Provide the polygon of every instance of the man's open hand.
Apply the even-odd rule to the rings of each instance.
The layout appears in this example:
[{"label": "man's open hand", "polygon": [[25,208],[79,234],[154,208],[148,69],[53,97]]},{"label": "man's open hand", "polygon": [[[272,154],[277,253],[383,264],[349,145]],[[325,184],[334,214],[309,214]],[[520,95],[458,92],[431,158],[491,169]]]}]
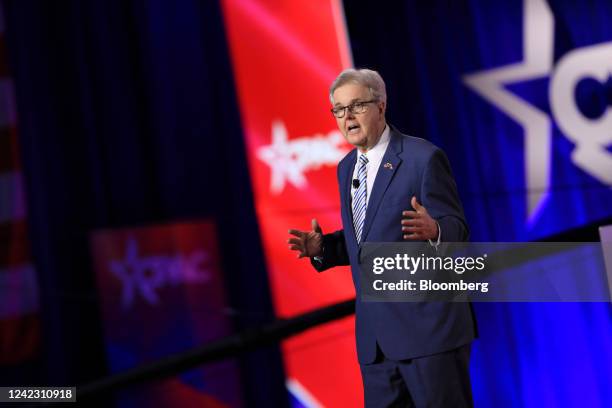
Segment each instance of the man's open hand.
[{"label": "man's open hand", "polygon": [[427,209],[420,204],[413,195],[411,202],[411,204],[415,211],[403,211],[401,223],[403,236],[403,240],[437,240],[438,236],[438,226],[435,220],[428,214]]},{"label": "man's open hand", "polygon": [[295,237],[288,238],[289,249],[294,250],[299,252],[297,258],[321,256],[322,254],[322,249],[323,233],[316,219],[312,219],[312,229],[310,232],[291,229],[287,232]]}]

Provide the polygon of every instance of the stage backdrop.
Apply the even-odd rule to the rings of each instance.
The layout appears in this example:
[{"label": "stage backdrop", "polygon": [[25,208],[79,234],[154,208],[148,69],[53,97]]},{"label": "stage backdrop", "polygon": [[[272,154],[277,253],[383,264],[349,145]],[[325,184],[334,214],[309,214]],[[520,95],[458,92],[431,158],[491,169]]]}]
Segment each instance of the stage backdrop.
[{"label": "stage backdrop", "polygon": [[[537,0],[493,2],[483,0],[379,2],[352,0],[343,7],[351,46],[342,48],[343,30],[338,30],[339,2],[317,1],[84,1],[51,2],[2,0],[20,120],[20,138],[33,248],[41,291],[55,296],[40,296],[48,372],[45,383],[81,383],[107,373],[87,241],[91,230],[213,217],[219,227],[219,248],[238,328],[250,328],[270,320],[264,252],[273,288],[276,311],[282,317],[353,295],[348,270],[315,274],[304,260],[292,259],[284,244],[288,227],[308,228],[312,216],[318,214],[326,232],[339,227],[333,161],[348,147],[338,143],[333,120],[327,113],[327,85],[352,57],[354,65],[378,69],[389,87],[388,119],[402,131],[434,141],[449,153],[474,240],[533,240],[610,216],[610,60],[612,7],[608,1],[549,1]],[[474,345],[472,370],[476,403],[481,406],[610,406],[611,305],[524,305],[477,306],[481,338]],[[291,389],[308,405],[349,406],[361,396],[350,319],[332,324],[328,337],[315,330],[292,340],[295,353],[286,357],[287,370]],[[282,406],[276,392],[282,385],[273,349],[245,355],[245,400],[256,406]],[[255,195],[261,238],[252,211],[251,190]],[[290,159],[288,168],[274,154],[276,147]],[[305,145],[315,156],[299,154]]]},{"label": "stage backdrop", "polygon": [[[330,232],[340,228],[339,197],[336,181],[336,164],[351,148],[340,133],[331,114],[327,95],[329,85],[341,70],[352,65],[341,2],[337,0],[297,1],[249,1],[227,0],[222,2],[247,150],[247,154],[257,213],[277,316],[285,318],[355,296],[348,269],[343,267],[319,275],[306,259],[298,260],[295,252],[288,250],[288,228],[310,229],[311,218],[317,218],[322,228]],[[295,406],[362,406],[362,395],[353,336],[353,317],[310,330],[283,343],[288,388]]]},{"label": "stage backdrop", "polygon": [[407,1],[381,4],[373,13],[368,2],[351,2],[346,12],[356,66],[371,66],[381,71],[389,89],[388,119],[404,132],[431,140],[445,149],[452,165],[470,224],[472,240],[534,240],[612,216],[612,153],[612,95],[610,77],[612,69],[612,28],[608,22],[612,12],[610,2],[593,0],[579,5],[571,1],[515,0],[498,3],[474,1],[432,2]]},{"label": "stage backdrop", "polygon": [[[606,1],[583,4],[535,0],[500,2],[479,1],[433,2],[403,1],[389,2],[349,1],[344,7],[354,64],[380,70],[388,85],[388,120],[402,131],[431,140],[447,152],[457,180],[474,241],[522,241],[539,239],[612,216],[612,153],[611,75],[612,71],[612,8]],[[288,227],[308,228],[311,216],[319,215],[327,232],[337,226],[337,203],[334,163],[347,150],[334,137],[332,120],[324,116],[329,105],[324,90],[343,66],[340,52],[326,54],[335,37],[324,21],[329,12],[328,2],[224,1],[224,10],[259,219],[278,311],[282,316],[317,304],[317,299],[333,299],[328,279],[345,271],[331,271],[313,279],[310,267],[294,260],[283,245]],[[472,368],[476,403],[482,406],[525,406],[599,404],[610,401],[608,364],[611,360],[611,312],[608,304],[477,305],[481,339],[475,344]],[[335,390],[346,395],[361,387],[357,380],[351,386],[343,381],[345,370],[337,367],[332,349],[302,365],[295,364],[294,351],[284,348],[291,380],[336,372]],[[306,388],[313,404],[338,402],[324,399],[326,384],[312,382]],[[344,352],[333,336],[328,342],[339,354]],[[348,293],[347,283],[335,289],[338,294]],[[321,344],[316,352],[323,353],[326,346]],[[332,209],[323,217],[320,210]]]},{"label": "stage backdrop", "polygon": [[[213,221],[217,228],[219,265],[227,295],[222,310],[236,331],[247,330],[268,323],[274,318],[265,266],[255,217],[238,108],[236,102],[220,4],[214,1],[106,0],[52,2],[0,0],[5,12],[7,48],[10,58],[20,124],[19,140],[23,159],[24,185],[28,199],[28,217],[40,291],[44,367],[39,378],[27,378],[19,383],[55,385],[82,384],[107,375],[118,367],[108,365],[106,335],[100,299],[108,293],[98,292],[88,238],[93,230],[113,230],[205,219]],[[280,352],[271,346],[240,355],[240,387],[233,392],[247,406],[287,406]],[[209,315],[199,312],[188,318],[167,345],[169,350],[183,349],[186,338],[199,331]],[[99,395],[89,403],[102,407],[112,406],[106,395]],[[202,390],[197,382],[192,388],[181,386],[186,395]],[[137,342],[140,327],[134,323],[129,330]]]},{"label": "stage backdrop", "polygon": [[[473,241],[523,241],[539,239],[612,216],[612,25],[612,4],[608,1],[571,1],[519,0],[496,2],[481,0],[405,1],[372,3],[367,1],[345,2],[345,11],[355,66],[369,66],[381,72],[389,88],[388,119],[402,131],[433,141],[447,152],[459,187]],[[471,368],[476,406],[512,407],[569,406],[612,406],[610,363],[612,359],[612,307],[608,304],[475,304],[480,336],[474,344]]]}]

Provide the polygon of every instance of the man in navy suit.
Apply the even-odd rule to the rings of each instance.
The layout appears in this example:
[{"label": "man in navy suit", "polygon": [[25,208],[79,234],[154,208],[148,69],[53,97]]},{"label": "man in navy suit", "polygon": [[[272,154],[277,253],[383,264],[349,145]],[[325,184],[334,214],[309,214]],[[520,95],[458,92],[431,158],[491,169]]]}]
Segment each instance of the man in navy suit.
[{"label": "man in navy suit", "polygon": [[363,379],[366,407],[409,406],[462,407],[472,405],[469,371],[470,344],[475,336],[475,325],[469,304],[440,302],[361,302],[359,252],[363,242],[429,241],[434,247],[441,242],[455,242],[468,240],[468,229],[448,160],[441,150],[426,140],[404,135],[385,122],[386,92],[384,81],[376,71],[347,69],[339,75],[329,88],[332,110],[340,130],[348,142],[356,147],[339,162],[338,171],[343,229],[330,234],[323,234],[317,220],[313,218],[311,231],[290,230],[290,248],[299,252],[298,257],[309,257],[315,269],[320,272],[338,265],[351,265],[356,294],[356,336],[358,357]]}]

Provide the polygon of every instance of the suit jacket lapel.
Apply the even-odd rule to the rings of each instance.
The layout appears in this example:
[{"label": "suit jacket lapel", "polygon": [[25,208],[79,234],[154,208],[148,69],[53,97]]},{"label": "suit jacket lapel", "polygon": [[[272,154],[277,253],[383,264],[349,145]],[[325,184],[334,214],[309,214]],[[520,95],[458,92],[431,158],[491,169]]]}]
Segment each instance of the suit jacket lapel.
[{"label": "suit jacket lapel", "polygon": [[402,142],[401,138],[392,127],[390,130],[390,140],[378,170],[367,208],[362,240],[365,241],[381,202],[385,192],[389,184],[402,161],[399,155],[402,151]]}]

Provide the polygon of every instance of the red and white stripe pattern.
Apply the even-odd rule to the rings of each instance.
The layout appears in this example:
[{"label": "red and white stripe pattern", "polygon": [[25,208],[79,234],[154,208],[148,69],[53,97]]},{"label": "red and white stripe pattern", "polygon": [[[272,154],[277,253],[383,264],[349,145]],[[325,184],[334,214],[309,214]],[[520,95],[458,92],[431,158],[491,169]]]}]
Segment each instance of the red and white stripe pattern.
[{"label": "red and white stripe pattern", "polygon": [[18,147],[16,119],[14,98],[13,83],[8,70],[6,44],[4,32],[4,17],[0,3],[0,364],[17,364],[35,357],[38,352],[40,343],[39,300],[37,277],[31,260],[30,245],[27,229],[26,209],[23,178]]}]

